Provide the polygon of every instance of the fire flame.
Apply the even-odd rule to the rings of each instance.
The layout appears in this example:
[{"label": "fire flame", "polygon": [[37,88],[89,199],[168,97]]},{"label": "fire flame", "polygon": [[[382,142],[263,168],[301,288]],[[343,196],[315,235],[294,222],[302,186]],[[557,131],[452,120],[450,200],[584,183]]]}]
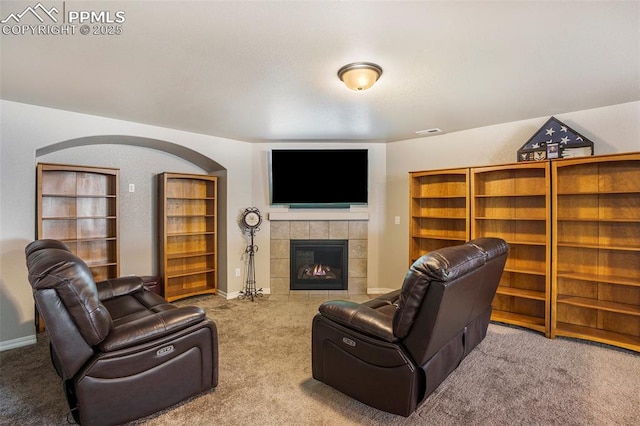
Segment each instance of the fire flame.
[{"label": "fire flame", "polygon": [[314,269],[313,270],[313,275],[316,276],[323,276],[327,274],[325,269],[321,266],[323,265],[315,265]]}]

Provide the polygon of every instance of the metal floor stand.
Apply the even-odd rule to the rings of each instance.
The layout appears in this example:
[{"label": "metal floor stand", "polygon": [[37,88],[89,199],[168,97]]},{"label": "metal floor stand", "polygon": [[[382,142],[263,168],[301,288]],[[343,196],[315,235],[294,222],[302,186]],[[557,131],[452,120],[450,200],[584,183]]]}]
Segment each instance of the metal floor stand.
[{"label": "metal floor stand", "polygon": [[255,268],[255,263],[254,254],[258,251],[258,247],[254,243],[254,238],[255,230],[251,228],[250,233],[251,241],[245,251],[249,256],[247,263],[246,278],[245,289],[239,293],[238,299],[250,299],[254,302],[254,298],[263,296],[262,292],[262,288],[256,289]]}]

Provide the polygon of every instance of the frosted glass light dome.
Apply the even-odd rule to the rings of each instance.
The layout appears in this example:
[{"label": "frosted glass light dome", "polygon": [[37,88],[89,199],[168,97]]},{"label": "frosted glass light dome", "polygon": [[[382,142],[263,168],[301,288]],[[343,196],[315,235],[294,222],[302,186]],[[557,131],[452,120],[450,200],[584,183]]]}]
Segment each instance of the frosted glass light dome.
[{"label": "frosted glass light dome", "polygon": [[375,64],[367,62],[358,62],[343,66],[338,72],[338,77],[343,81],[347,88],[357,91],[365,90],[373,86],[382,74],[382,68]]}]

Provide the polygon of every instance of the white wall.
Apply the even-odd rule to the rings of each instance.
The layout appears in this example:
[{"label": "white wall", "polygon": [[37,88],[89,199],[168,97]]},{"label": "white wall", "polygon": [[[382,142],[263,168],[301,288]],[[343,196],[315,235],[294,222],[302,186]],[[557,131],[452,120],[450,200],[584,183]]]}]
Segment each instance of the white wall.
[{"label": "white wall", "polygon": [[[369,216],[368,227],[368,245],[367,282],[368,288],[379,288],[379,264],[381,228],[384,215],[385,195],[386,145],[379,143],[355,143],[351,142],[331,143],[316,143],[304,142],[304,149],[369,149],[369,190],[368,195],[369,201],[367,207],[356,207],[359,212],[367,212]],[[286,143],[254,144],[253,151],[253,198],[254,206],[259,208],[265,218],[254,242],[259,246],[259,252],[255,255],[257,276],[263,281],[257,283],[257,287],[268,287],[270,274],[270,223],[267,219],[269,213],[286,211],[286,208],[269,205],[268,166],[268,157],[270,149],[282,149],[300,147],[300,143]],[[307,209],[303,211],[313,213],[317,212],[324,213],[333,210],[329,209]],[[329,168],[326,173],[332,173]]]},{"label": "white wall", "polygon": [[[246,206],[257,206],[266,216],[272,209],[268,206],[267,151],[292,144],[253,144],[128,122],[5,101],[0,101],[0,257],[0,351],[34,341],[33,301],[26,275],[24,248],[35,236],[35,180],[36,150],[63,141],[97,135],[128,135],[165,141],[187,147],[212,159],[226,168],[224,219],[227,243],[223,249],[226,262],[218,267],[226,280],[225,293],[232,294],[242,289],[243,280],[234,275],[235,268],[243,269],[244,241],[235,219]],[[369,288],[399,288],[408,267],[408,171],[514,163],[516,152],[549,118],[542,118],[387,144],[351,143],[311,144],[304,147],[365,147],[370,150],[369,261]],[[561,121],[595,142],[597,154],[640,151],[640,101],[610,107],[555,115]],[[126,179],[139,181],[145,186],[156,168],[192,166],[158,152],[138,147],[105,146],[68,149],[43,156],[39,160],[65,162],[109,156],[108,163],[126,169]],[[144,255],[134,254],[128,247],[140,249],[139,242],[127,241],[129,233],[121,232],[121,255],[123,259],[123,273],[138,273],[154,259],[151,253]],[[266,277],[258,286],[266,287],[269,274],[269,223],[266,219],[256,241],[260,248],[256,258],[257,277]],[[143,172],[136,172],[133,157],[143,156],[158,164],[145,166]],[[147,231],[133,230],[130,235],[134,238],[145,238],[147,247],[151,243]],[[129,199],[132,209],[150,205],[142,197]],[[126,227],[135,227],[135,220],[123,219]],[[401,225],[394,225],[394,216],[401,216]]]},{"label": "white wall", "polygon": [[[144,147],[121,145],[90,145],[65,149],[37,157],[36,162],[95,166],[118,168],[120,185],[118,198],[120,245],[120,275],[157,275],[157,191],[156,176],[163,172],[206,174],[206,171],[183,159],[168,153]],[[128,184],[134,184],[135,192],[129,192]]]},{"label": "white wall", "polygon": [[[493,165],[516,162],[516,152],[550,117],[540,118],[503,124],[425,138],[421,138],[387,144],[386,154],[387,205],[381,242],[383,248],[380,258],[381,281],[395,284],[395,289],[400,286],[409,264],[408,246],[409,230],[409,182],[408,175],[410,171],[432,170],[448,168]],[[558,119],[593,142],[596,155],[640,151],[640,101],[608,107],[554,115]],[[401,225],[394,225],[393,216],[401,216]]]},{"label": "white wall", "polygon": [[[64,141],[96,135],[126,135],[155,139],[185,146],[210,158],[226,168],[226,202],[225,211],[221,213],[221,220],[228,225],[224,231],[228,237],[226,247],[219,247],[226,259],[226,264],[219,264],[219,271],[226,277],[227,294],[242,290],[242,280],[226,272],[242,267],[240,257],[245,247],[241,238],[234,238],[237,229],[233,221],[225,219],[240,209],[251,204],[251,145],[247,143],[117,120],[5,101],[0,101],[1,123],[0,144],[0,350],[32,341],[34,337],[33,317],[34,311],[31,289],[28,283],[24,255],[24,247],[35,238],[35,187],[36,150]],[[116,157],[108,160],[112,164],[133,165],[128,155],[142,151],[116,148],[108,153]],[[121,259],[137,257],[134,253],[137,242],[128,240],[129,234],[121,232]],[[75,158],[102,154],[109,147],[87,148],[72,153],[76,148],[67,151]],[[61,162],[66,162],[63,150],[46,156]],[[137,269],[125,262],[127,271]],[[145,264],[150,260],[146,257],[141,261]],[[159,152],[151,155],[158,159]],[[134,238],[140,234],[135,233],[130,237]]]}]

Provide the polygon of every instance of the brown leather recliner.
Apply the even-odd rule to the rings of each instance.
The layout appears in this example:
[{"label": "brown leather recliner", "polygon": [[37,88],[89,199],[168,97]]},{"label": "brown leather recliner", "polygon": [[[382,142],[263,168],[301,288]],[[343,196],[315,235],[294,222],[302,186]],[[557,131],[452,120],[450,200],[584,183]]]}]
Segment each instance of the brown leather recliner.
[{"label": "brown leather recliner", "polygon": [[491,304],[503,271],[508,252],[507,242],[497,238],[480,238],[461,245],[440,249],[424,255],[411,266],[400,289],[361,304],[350,301],[329,301],[321,304],[312,324],[312,359],[313,377],[366,404],[381,410],[408,417],[485,337],[491,314]]},{"label": "brown leather recliner", "polygon": [[198,306],[177,307],[146,288],[140,277],[128,276],[96,283],[85,263],[70,252],[65,244],[56,240],[36,240],[25,247],[27,268],[36,306],[50,337],[51,358],[57,372],[63,380],[67,399],[75,421],[85,425],[119,424],[140,418],[171,406],[185,399],[215,387],[218,381],[218,343],[216,326]]}]

